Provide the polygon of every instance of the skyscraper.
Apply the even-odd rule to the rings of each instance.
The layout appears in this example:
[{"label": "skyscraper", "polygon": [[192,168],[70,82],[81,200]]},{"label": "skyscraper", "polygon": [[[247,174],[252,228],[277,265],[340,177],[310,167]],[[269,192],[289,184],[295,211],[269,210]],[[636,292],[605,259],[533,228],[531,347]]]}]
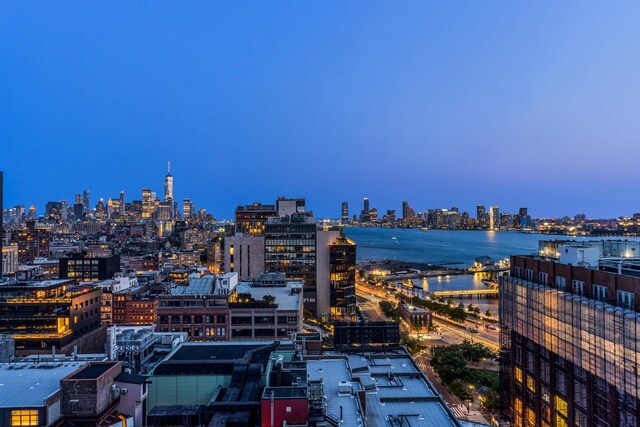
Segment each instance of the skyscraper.
[{"label": "skyscraper", "polygon": [[119,208],[120,212],[119,212],[121,216],[125,215],[126,210],[125,209],[125,196],[124,191],[121,191],[120,194],[120,204]]},{"label": "skyscraper", "polygon": [[84,214],[88,214],[90,211],[90,190],[84,190],[83,193],[82,197],[83,211]]},{"label": "skyscraper", "polygon": [[82,220],[83,216],[83,212],[84,208],[83,203],[83,199],[81,194],[76,194],[75,198],[74,211],[74,217],[75,221],[77,221]]},{"label": "skyscraper", "polygon": [[489,226],[490,230],[498,230],[500,227],[500,219],[499,206],[495,205],[490,207],[489,216]]},{"label": "skyscraper", "polygon": [[345,224],[349,222],[349,211],[348,202],[342,202],[341,220],[342,224]]},{"label": "skyscraper", "polygon": [[164,201],[167,202],[173,202],[173,178],[170,171],[170,162],[168,162],[168,170],[164,180]]},{"label": "skyscraper", "polygon": [[479,228],[484,228],[486,225],[486,209],[484,205],[477,205],[476,211],[476,215],[477,223]]},{"label": "skyscraper", "polygon": [[153,215],[154,207],[154,201],[152,197],[152,191],[148,188],[143,188],[142,193],[142,219],[151,219]]},{"label": "skyscraper", "polygon": [[363,201],[364,202],[364,206],[363,209],[365,213],[368,213],[370,208],[369,204],[369,200],[366,196]]},{"label": "skyscraper", "polygon": [[190,199],[188,198],[184,198],[183,201],[183,211],[184,219],[187,220],[192,218],[195,214],[194,210],[194,206]]}]

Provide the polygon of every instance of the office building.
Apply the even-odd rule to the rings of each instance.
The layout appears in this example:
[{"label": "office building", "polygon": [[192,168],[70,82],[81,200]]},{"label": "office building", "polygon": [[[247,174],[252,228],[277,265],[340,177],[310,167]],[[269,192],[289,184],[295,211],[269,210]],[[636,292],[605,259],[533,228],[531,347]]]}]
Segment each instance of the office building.
[{"label": "office building", "polygon": [[356,294],[355,290],[356,274],[356,243],[348,238],[341,236],[331,243],[329,248],[330,266],[330,317],[331,321],[351,321],[355,320],[356,312]]},{"label": "office building", "polygon": [[164,201],[173,203],[174,198],[173,195],[173,178],[170,171],[170,162],[168,162],[168,166],[167,173],[164,180]]},{"label": "office building", "polygon": [[[617,258],[615,264],[621,265],[618,271],[602,271],[603,266],[612,261],[611,257],[598,259],[598,246],[577,248],[575,244],[559,245],[558,253],[567,255],[565,262],[540,255],[528,256],[512,256],[510,276],[501,277],[500,310],[503,369],[505,399],[508,418],[517,426],[638,426],[640,387],[638,375],[638,356],[640,352],[640,278],[624,273],[633,270],[639,258]],[[579,264],[581,258],[591,262]],[[588,251],[595,248],[595,254]]]},{"label": "office building", "polygon": [[49,255],[49,246],[50,234],[48,230],[35,228],[35,221],[27,221],[26,227],[18,231],[16,235],[16,238],[18,246],[18,263],[25,264],[33,261],[37,258],[47,258]]},{"label": "office building", "polygon": [[90,211],[90,191],[88,190],[84,190],[82,195],[83,213],[87,215]]},{"label": "office building", "polygon": [[152,192],[149,188],[144,188],[142,191],[142,219],[150,220],[153,216],[154,211],[155,207],[154,204],[154,200]]},{"label": "office building", "polygon": [[82,195],[80,194],[76,194],[75,198],[74,209],[74,219],[75,221],[79,221],[83,219],[83,202]]},{"label": "office building", "polygon": [[61,279],[72,279],[81,282],[92,282],[110,279],[120,270],[120,255],[116,255],[105,257],[86,257],[82,255],[75,255],[70,257],[62,258],[59,261],[59,274]]},{"label": "office building", "polygon": [[316,224],[313,218],[300,214],[284,218],[270,218],[264,229],[265,243],[265,272],[280,272],[285,273],[288,280],[300,281],[304,283],[304,307],[315,315],[317,310],[316,263]]},{"label": "office building", "polygon": [[183,201],[183,212],[184,220],[186,221],[192,219],[195,215],[194,206],[190,199],[188,198],[184,198]]},{"label": "office building", "polygon": [[253,203],[252,205],[238,206],[235,211],[235,232],[251,236],[262,236],[268,219],[277,215],[276,206],[274,205],[263,205],[259,203]]},{"label": "office building", "polygon": [[255,236],[238,234],[230,237],[225,237],[224,242],[224,263],[226,272],[237,272],[242,281],[258,279],[256,278],[265,271],[265,240],[264,236]]},{"label": "office building", "polygon": [[119,206],[119,214],[120,216],[124,216],[126,212],[125,194],[124,191],[120,191]]},{"label": "office building", "polygon": [[479,228],[485,228],[487,224],[487,219],[486,210],[484,205],[478,205],[476,208],[476,217],[477,223]]},{"label": "office building", "polygon": [[341,211],[341,223],[346,225],[349,221],[349,209],[348,202],[342,202]]},{"label": "office building", "polygon": [[489,212],[489,229],[492,230],[499,230],[500,226],[500,217],[499,206],[491,206]]},{"label": "office building", "polygon": [[75,285],[72,280],[53,280],[41,282],[22,282],[0,285],[0,334],[9,334],[15,339],[16,355],[23,355],[52,352],[53,346],[59,353],[70,354],[75,348],[82,353],[98,353],[103,351],[106,338],[106,329],[100,325],[100,308],[102,291],[99,287]]},{"label": "office building", "polygon": [[306,309],[318,319],[327,322],[331,319],[331,271],[332,267],[331,262],[331,244],[335,243],[341,236],[340,226],[318,226],[316,232],[316,245],[315,250],[316,254],[315,277],[315,288],[313,293],[305,287],[305,293]]}]

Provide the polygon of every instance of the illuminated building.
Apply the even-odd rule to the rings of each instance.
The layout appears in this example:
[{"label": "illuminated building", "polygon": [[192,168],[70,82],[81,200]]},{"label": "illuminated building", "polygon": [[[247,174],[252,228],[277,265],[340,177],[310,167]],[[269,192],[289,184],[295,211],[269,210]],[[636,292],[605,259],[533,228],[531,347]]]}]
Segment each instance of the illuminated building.
[{"label": "illuminated building", "polygon": [[1,253],[2,255],[2,264],[0,267],[0,277],[2,274],[7,275],[11,275],[15,274],[17,268],[18,262],[18,246],[7,246],[3,247],[0,242]]},{"label": "illuminated building", "polygon": [[87,215],[90,211],[90,191],[88,190],[84,190],[82,195],[83,213]]},{"label": "illuminated building", "polygon": [[351,321],[355,320],[356,310],[356,294],[355,290],[356,274],[356,242],[344,237],[340,237],[330,244],[329,254],[330,260],[330,317],[331,321],[341,320],[342,321]]},{"label": "illuminated building", "polygon": [[285,273],[288,280],[302,281],[304,285],[304,302],[305,310],[309,310],[315,315],[317,311],[316,254],[316,224],[313,218],[300,214],[285,218],[270,218],[264,229],[265,243],[265,272],[280,272]]},{"label": "illuminated building", "polygon": [[173,178],[170,171],[170,162],[168,162],[168,166],[167,173],[164,180],[164,201],[173,203]]},{"label": "illuminated building", "polygon": [[185,198],[184,200],[183,198],[183,211],[184,219],[187,220],[191,219],[195,214],[194,210],[194,206],[193,204],[189,198]]},{"label": "illuminated building", "polygon": [[28,219],[34,220],[37,218],[37,214],[35,206],[32,204],[29,209]]},{"label": "illuminated building", "polygon": [[[640,346],[640,278],[602,270],[612,258],[597,259],[598,246],[589,264],[575,265],[591,246],[571,250],[575,245],[559,246],[560,255],[567,249],[566,255],[573,263],[557,262],[544,256],[511,256],[511,276],[502,276],[500,287],[500,308],[502,357],[505,362],[502,367],[503,388],[508,418],[517,426],[637,426],[640,403],[640,381],[638,377]],[[639,259],[618,258],[622,272],[633,271]]]},{"label": "illuminated building", "polygon": [[366,196],[363,200],[363,209],[361,212],[360,217],[359,219],[361,223],[369,223],[370,221],[370,213],[369,200]]},{"label": "illuminated building", "polygon": [[36,258],[47,258],[49,254],[49,231],[47,230],[35,228],[35,221],[28,221],[25,228],[22,229],[17,232],[16,238],[18,246],[18,263],[27,263],[32,261]]},{"label": "illuminated building", "polygon": [[485,206],[479,204],[476,208],[476,218],[478,226],[478,228],[485,228],[487,224],[487,219]]},{"label": "illuminated building", "polygon": [[83,219],[83,202],[82,195],[80,194],[76,194],[75,198],[74,211],[74,221],[78,221]]},{"label": "illuminated building", "polygon": [[499,206],[491,206],[489,212],[489,229],[492,230],[498,230],[500,227],[500,217]]},{"label": "illuminated building", "polygon": [[79,282],[86,282],[106,280],[112,278],[116,273],[120,271],[120,256],[116,255],[105,257],[85,257],[81,255],[77,255],[66,258],[59,259],[59,274],[61,279],[73,279]]},{"label": "illuminated building", "polygon": [[144,188],[142,191],[142,219],[151,219],[153,215],[154,211],[154,201],[151,190],[148,188]]},{"label": "illuminated building", "polygon": [[342,202],[341,213],[341,220],[342,224],[347,224],[349,221],[349,211],[348,202]]},{"label": "illuminated building", "polygon": [[268,218],[277,216],[276,206],[272,205],[263,205],[259,203],[253,203],[252,205],[238,206],[235,211],[235,232],[251,236],[259,236],[263,235],[266,223]]},{"label": "illuminated building", "polygon": [[120,195],[119,212],[120,216],[124,216],[126,212],[125,195],[124,191],[122,191],[121,190]]},{"label": "illuminated building", "polygon": [[97,287],[74,285],[73,280],[53,280],[41,282],[22,282],[11,284],[0,285],[0,334],[8,334],[14,337],[17,355],[25,355],[39,353],[51,353],[54,346],[59,353],[70,354],[76,345],[79,353],[96,353],[103,352],[106,338],[106,328],[101,327],[100,320],[101,289]]}]

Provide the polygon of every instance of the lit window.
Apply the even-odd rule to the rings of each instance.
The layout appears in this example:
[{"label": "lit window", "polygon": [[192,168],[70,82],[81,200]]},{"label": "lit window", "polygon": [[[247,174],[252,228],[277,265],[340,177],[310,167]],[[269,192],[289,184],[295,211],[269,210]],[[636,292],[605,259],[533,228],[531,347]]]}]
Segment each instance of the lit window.
[{"label": "lit window", "polygon": [[517,414],[521,414],[522,413],[523,405],[521,398],[515,397],[514,402],[514,410]]},{"label": "lit window", "polygon": [[536,418],[535,413],[532,409],[528,408],[527,407],[526,415],[527,423],[531,426],[535,426],[536,424]]},{"label": "lit window", "polygon": [[534,376],[528,375],[526,377],[527,388],[531,391],[535,393],[535,381],[533,377]]},{"label": "lit window", "polygon": [[15,427],[32,426],[39,426],[38,411],[36,410],[11,410],[11,426]]},{"label": "lit window", "polygon": [[516,366],[515,369],[515,378],[517,382],[522,383],[523,379],[523,375],[522,370],[521,368]]},{"label": "lit window", "polygon": [[555,396],[555,403],[556,411],[566,417],[568,412],[567,409],[567,405],[566,401],[559,396]]}]

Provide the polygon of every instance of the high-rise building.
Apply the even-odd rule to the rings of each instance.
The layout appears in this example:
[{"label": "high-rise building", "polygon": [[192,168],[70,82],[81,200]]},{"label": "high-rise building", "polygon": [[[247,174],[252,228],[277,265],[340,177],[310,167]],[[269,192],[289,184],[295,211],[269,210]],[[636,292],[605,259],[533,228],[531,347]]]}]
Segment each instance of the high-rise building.
[{"label": "high-rise building", "polygon": [[194,210],[194,206],[190,199],[188,198],[184,198],[183,201],[183,211],[184,219],[187,220],[191,219],[195,214]]},{"label": "high-rise building", "polygon": [[349,211],[348,202],[342,202],[341,213],[341,220],[342,224],[347,224],[349,221]]},{"label": "high-rise building", "polygon": [[408,201],[403,201],[402,204],[402,219],[405,220],[410,219],[415,217],[415,212],[413,208],[409,205]]},{"label": "high-rise building", "polygon": [[224,252],[225,270],[228,272],[237,272],[240,280],[254,280],[265,271],[265,243],[264,236],[259,236],[239,235],[225,237],[224,242]]},{"label": "high-rise building", "polygon": [[238,206],[235,211],[235,229],[236,233],[241,233],[245,235],[256,236],[263,235],[268,218],[277,216],[277,211],[275,205],[263,205],[259,203],[253,203],[252,205]]},{"label": "high-rise building", "polygon": [[[536,256],[511,256],[511,276],[502,276],[500,287],[500,308],[503,393],[508,417],[514,426],[637,426],[640,419],[640,379],[638,375],[638,358],[640,354],[640,279],[637,272],[637,258],[627,260],[620,258],[614,261],[613,272],[602,271],[604,259],[598,261],[596,248],[594,264],[574,262],[565,263]],[[568,251],[584,258],[588,248],[581,243],[579,248],[575,243],[558,248],[561,255]]]},{"label": "high-rise building", "polygon": [[82,220],[83,216],[83,202],[82,195],[80,194],[76,194],[75,198],[74,211],[74,217],[75,221],[77,221]]},{"label": "high-rise building", "polygon": [[168,166],[167,175],[165,176],[164,183],[164,201],[167,202],[173,202],[174,197],[173,196],[173,178],[170,171],[170,162],[168,162]]},{"label": "high-rise building", "polygon": [[126,212],[125,195],[124,191],[121,191],[120,193],[120,197],[119,214],[122,216],[124,216]]},{"label": "high-rise building", "polygon": [[500,227],[500,219],[499,206],[495,205],[490,207],[489,216],[489,229],[492,230],[498,230]]},{"label": "high-rise building", "polygon": [[15,225],[21,225],[23,222],[25,218],[25,206],[23,205],[16,205],[15,207],[14,205],[15,221]]},{"label": "high-rise building", "polygon": [[[313,218],[300,214],[282,218],[276,217],[272,218],[264,225],[265,249],[265,272],[284,272],[288,280],[295,280],[304,282],[304,302],[305,310],[310,310],[315,316],[317,307],[316,268],[316,224]],[[250,235],[254,234],[244,233]]]},{"label": "high-rise building", "polygon": [[142,193],[142,219],[151,219],[153,215],[154,211],[154,200],[152,196],[152,191],[148,188],[143,188]]},{"label": "high-rise building", "polygon": [[363,201],[363,210],[361,211],[360,218],[359,218],[361,223],[368,223],[371,221],[370,216],[370,209],[369,200],[366,196]]},{"label": "high-rise building", "polygon": [[477,223],[479,228],[483,228],[486,227],[486,209],[484,205],[477,205],[476,210],[476,217]]},{"label": "high-rise building", "polygon": [[90,211],[90,191],[88,190],[84,190],[83,193],[82,197],[83,211],[84,214],[88,214]]},{"label": "high-rise building", "polygon": [[33,220],[34,220],[37,218],[37,214],[35,206],[32,204],[29,209],[28,218],[28,219]]},{"label": "high-rise building", "polygon": [[49,254],[49,231],[47,230],[35,228],[35,221],[27,221],[26,227],[18,231],[16,237],[18,245],[18,263],[25,263],[30,262],[37,258],[47,258]]},{"label": "high-rise building", "polygon": [[356,313],[356,294],[355,290],[356,274],[356,243],[348,238],[342,236],[330,244],[330,317],[331,321],[354,321]]},{"label": "high-rise building", "polygon": [[56,222],[60,222],[62,219],[62,203],[60,202],[51,201],[46,203],[45,210],[45,219]]}]

